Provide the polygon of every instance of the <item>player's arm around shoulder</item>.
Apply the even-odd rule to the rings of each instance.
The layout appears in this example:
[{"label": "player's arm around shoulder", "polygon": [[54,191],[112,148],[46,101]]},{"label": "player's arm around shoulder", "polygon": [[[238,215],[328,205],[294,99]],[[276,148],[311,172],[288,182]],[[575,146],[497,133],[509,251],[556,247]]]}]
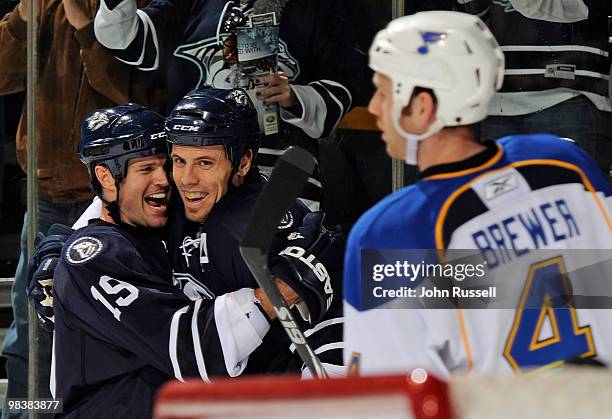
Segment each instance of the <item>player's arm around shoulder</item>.
[{"label": "player's arm around shoulder", "polygon": [[[100,233],[100,228],[87,227],[79,231],[65,247],[58,274],[57,298],[54,304],[56,319],[56,337],[66,333],[66,326],[79,327],[82,332],[134,353],[150,365],[179,380],[195,376],[208,382],[210,376],[237,376],[245,369],[249,354],[258,346],[270,326],[256,305],[252,289],[243,289],[211,299],[197,298],[190,300],[179,287],[174,285],[170,273],[166,276],[151,268],[152,262],[143,258],[132,242],[112,228],[107,228]],[[159,254],[159,258],[168,256]]]}]

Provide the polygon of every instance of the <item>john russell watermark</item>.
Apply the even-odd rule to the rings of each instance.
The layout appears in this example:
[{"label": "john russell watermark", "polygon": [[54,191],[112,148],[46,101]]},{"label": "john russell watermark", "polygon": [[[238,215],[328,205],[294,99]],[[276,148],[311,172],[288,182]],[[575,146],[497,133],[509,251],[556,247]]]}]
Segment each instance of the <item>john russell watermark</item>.
[{"label": "john russell watermark", "polygon": [[612,249],[600,250],[535,250],[517,255],[502,251],[498,254],[482,253],[476,250],[449,250],[442,253],[431,249],[363,249],[361,253],[361,304],[363,308],[460,308],[471,309],[496,308],[515,309],[519,304],[524,308],[541,308],[543,299],[554,308],[572,307],[579,308],[612,308]]}]

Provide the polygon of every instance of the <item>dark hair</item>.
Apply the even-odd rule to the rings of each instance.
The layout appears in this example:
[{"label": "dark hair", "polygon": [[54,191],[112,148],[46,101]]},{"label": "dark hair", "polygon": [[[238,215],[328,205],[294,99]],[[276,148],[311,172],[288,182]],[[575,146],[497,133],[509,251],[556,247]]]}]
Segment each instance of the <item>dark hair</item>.
[{"label": "dark hair", "polygon": [[[409,107],[412,101],[418,94],[423,93],[427,93],[431,96],[434,103],[437,107],[438,102],[437,98],[433,90],[429,88],[419,87],[421,86],[415,86],[412,93],[409,103]],[[446,129],[450,129],[465,128],[469,130],[474,134],[475,138],[480,138],[480,131],[481,121],[475,123],[466,125],[459,125],[455,126],[445,127]]]},{"label": "dark hair", "polygon": [[419,86],[415,86],[411,95],[409,103],[409,105],[412,101],[418,94],[423,93],[427,93],[431,96],[434,103],[437,107],[438,102],[437,98],[433,90],[429,88],[424,88]]}]

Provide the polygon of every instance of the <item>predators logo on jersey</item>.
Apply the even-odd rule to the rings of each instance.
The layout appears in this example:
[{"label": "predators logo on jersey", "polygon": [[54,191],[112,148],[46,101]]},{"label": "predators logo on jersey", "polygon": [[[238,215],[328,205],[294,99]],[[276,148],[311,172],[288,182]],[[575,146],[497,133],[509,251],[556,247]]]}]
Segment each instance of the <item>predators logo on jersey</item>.
[{"label": "predators logo on jersey", "polygon": [[82,264],[89,261],[98,255],[103,248],[102,242],[95,238],[87,236],[78,239],[72,243],[66,252],[66,258],[69,263],[74,264]]}]

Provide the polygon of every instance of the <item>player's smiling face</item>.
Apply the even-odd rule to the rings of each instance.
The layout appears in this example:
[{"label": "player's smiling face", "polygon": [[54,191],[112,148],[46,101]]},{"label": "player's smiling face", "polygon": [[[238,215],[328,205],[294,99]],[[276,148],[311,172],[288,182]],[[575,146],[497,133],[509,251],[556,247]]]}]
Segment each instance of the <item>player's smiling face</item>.
[{"label": "player's smiling face", "polygon": [[394,128],[393,119],[393,101],[392,82],[388,77],[379,73],[375,73],[373,80],[376,90],[369,103],[368,108],[369,112],[375,116],[377,125],[382,133],[381,137],[386,144],[386,150],[388,155],[393,158],[402,160],[405,159],[405,141]]},{"label": "player's smiling face", "polygon": [[170,186],[164,167],[167,156],[163,155],[158,155],[129,160],[127,174],[120,184],[119,204],[121,219],[126,223],[134,226],[152,228],[161,228],[167,223],[167,204],[170,193]]},{"label": "player's smiling face", "polygon": [[222,145],[199,147],[173,145],[172,151],[173,177],[184,204],[186,218],[193,222],[204,222],[215,204],[227,193],[229,177],[232,171],[232,166]]}]

